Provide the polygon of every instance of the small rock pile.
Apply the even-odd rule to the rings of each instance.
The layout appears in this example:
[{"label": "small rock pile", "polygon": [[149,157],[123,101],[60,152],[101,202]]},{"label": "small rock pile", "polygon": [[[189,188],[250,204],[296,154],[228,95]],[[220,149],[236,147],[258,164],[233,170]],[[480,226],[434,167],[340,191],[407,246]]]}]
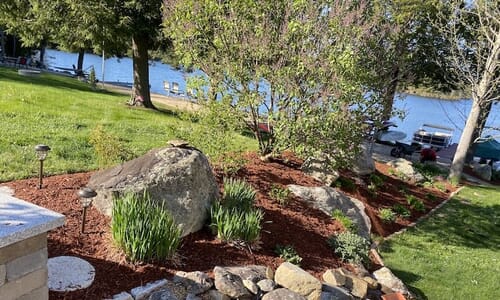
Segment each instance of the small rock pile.
[{"label": "small rock pile", "polygon": [[275,272],[270,268],[265,266],[227,267],[216,266],[213,271],[214,281],[205,272],[177,272],[171,281],[163,279],[131,290],[130,293],[123,292],[112,297],[113,300],[225,300],[233,299],[294,300],[322,300],[381,299],[382,295],[392,293],[410,294],[402,282],[394,276],[390,270],[385,267],[377,271],[372,275],[365,271],[360,271],[357,275],[342,268],[327,270],[323,275],[323,283],[319,280],[299,267],[284,261]]}]

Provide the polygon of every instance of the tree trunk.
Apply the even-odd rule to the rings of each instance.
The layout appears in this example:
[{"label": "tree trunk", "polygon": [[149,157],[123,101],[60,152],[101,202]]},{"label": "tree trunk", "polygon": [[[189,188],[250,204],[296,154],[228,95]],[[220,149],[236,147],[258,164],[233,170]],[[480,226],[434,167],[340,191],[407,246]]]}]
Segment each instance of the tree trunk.
[{"label": "tree trunk", "polygon": [[450,169],[449,179],[460,179],[463,169],[468,149],[471,144],[474,132],[479,120],[481,113],[481,107],[478,100],[474,99],[471,110],[467,119],[465,127],[462,134],[452,163]]},{"label": "tree trunk", "polygon": [[84,56],[85,52],[83,48],[80,48],[78,53],[77,70],[83,70],[83,66]]},{"label": "tree trunk", "polygon": [[148,38],[138,35],[134,35],[132,39],[133,68],[133,96],[132,103],[135,105],[141,105],[148,108],[156,109],[151,100],[150,94],[149,79],[148,49]]},{"label": "tree trunk", "polygon": [[41,43],[40,48],[40,62],[43,66],[44,63],[44,60],[46,44],[46,43],[44,39]]},{"label": "tree trunk", "polygon": [[479,117],[478,124],[475,128],[471,141],[472,144],[470,146],[466,156],[465,162],[468,163],[472,161],[473,159],[476,146],[474,143],[478,138],[480,138],[484,129],[487,119],[489,116],[492,106],[493,102],[491,101],[484,105],[486,106],[481,108],[480,116]]},{"label": "tree trunk", "polygon": [[383,98],[383,106],[382,119],[381,121],[389,120],[391,118],[392,114],[394,99],[396,93],[399,80],[399,67],[396,65],[393,66],[393,71],[391,74],[391,80],[386,89]]}]

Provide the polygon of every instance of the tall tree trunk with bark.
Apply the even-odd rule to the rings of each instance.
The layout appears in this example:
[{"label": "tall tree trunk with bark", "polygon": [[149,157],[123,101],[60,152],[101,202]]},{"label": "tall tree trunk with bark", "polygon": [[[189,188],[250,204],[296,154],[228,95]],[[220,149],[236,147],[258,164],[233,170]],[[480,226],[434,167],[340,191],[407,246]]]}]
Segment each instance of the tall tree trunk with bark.
[{"label": "tall tree trunk with bark", "polygon": [[474,154],[476,148],[476,144],[473,144],[478,140],[476,139],[480,138],[484,129],[486,122],[491,110],[493,102],[491,101],[481,108],[480,116],[479,117],[478,124],[475,129],[473,133],[472,139],[471,141],[472,143],[469,148],[466,156],[465,163],[469,163],[473,160]]},{"label": "tall tree trunk with bark", "polygon": [[77,70],[83,70],[83,66],[84,56],[85,52],[83,48],[80,48],[78,54],[77,66]]},{"label": "tall tree trunk with bark", "polygon": [[461,136],[452,164],[451,163],[449,178],[452,179],[459,179],[461,176],[469,147],[471,144],[474,132],[479,120],[481,112],[481,107],[479,102],[477,99],[473,99],[473,102],[471,110],[467,119],[466,124]]},{"label": "tall tree trunk with bark", "polygon": [[134,105],[141,105],[148,108],[156,109],[151,100],[150,94],[149,81],[148,47],[148,41],[147,37],[138,34],[133,36],[132,41],[133,67],[133,90],[132,101]]},{"label": "tall tree trunk with bark", "polygon": [[392,111],[393,107],[394,99],[399,81],[399,74],[400,70],[398,66],[394,64],[391,74],[391,80],[388,85],[385,91],[383,98],[383,104],[382,121],[390,119],[392,115]]}]

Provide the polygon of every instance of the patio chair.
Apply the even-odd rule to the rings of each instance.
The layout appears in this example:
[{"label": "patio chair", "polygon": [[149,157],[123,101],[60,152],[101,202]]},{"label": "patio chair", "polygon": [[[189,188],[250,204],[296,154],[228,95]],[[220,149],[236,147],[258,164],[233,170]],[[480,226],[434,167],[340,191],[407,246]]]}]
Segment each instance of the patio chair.
[{"label": "patio chair", "polygon": [[168,93],[172,92],[171,91],[170,82],[168,81],[163,81],[164,90]]}]

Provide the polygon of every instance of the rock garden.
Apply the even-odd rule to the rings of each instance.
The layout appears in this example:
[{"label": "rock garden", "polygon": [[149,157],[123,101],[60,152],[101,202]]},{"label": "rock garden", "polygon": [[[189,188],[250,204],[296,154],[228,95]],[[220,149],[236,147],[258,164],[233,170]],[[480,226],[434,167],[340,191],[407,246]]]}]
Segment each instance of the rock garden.
[{"label": "rock garden", "polygon": [[[410,225],[445,200],[457,188],[442,179],[442,172],[437,166],[413,164],[401,158],[387,163],[375,162],[365,156],[355,168],[332,173],[323,171],[320,164],[305,163],[289,152],[264,161],[253,151],[243,155],[244,164],[230,172],[211,165],[201,152],[186,144],[173,143],[165,147],[153,150],[138,158],[101,171],[52,176],[44,179],[44,188],[38,189],[36,179],[19,180],[4,184],[13,190],[14,196],[66,215],[65,225],[48,233],[48,257],[73,256],[83,258],[95,268],[95,280],[89,287],[70,292],[50,291],[50,299],[226,299],[230,298],[301,299],[379,299],[384,295],[399,292],[411,298],[403,283],[392,275],[372,248],[382,239]],[[85,232],[81,233],[82,210],[77,192],[87,185],[98,193],[87,212]]]}]

